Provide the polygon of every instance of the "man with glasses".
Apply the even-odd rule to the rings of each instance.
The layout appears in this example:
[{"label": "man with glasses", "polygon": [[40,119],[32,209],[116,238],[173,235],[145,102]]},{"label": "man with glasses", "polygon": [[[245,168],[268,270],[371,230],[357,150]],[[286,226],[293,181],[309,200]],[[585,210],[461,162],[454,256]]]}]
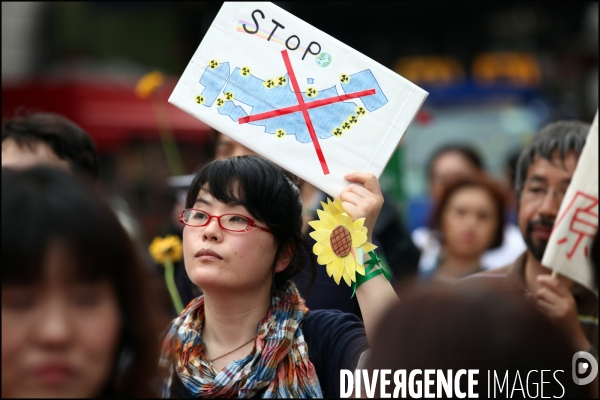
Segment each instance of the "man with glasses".
[{"label": "man with glasses", "polygon": [[517,201],[518,224],[527,246],[527,250],[509,266],[473,275],[462,280],[459,285],[466,287],[477,285],[524,293],[528,299],[534,301],[537,307],[566,332],[576,350],[588,351],[597,357],[596,351],[598,339],[597,321],[598,315],[598,305],[596,296],[581,285],[563,276],[551,276],[551,270],[540,264],[546,248],[563,198],[571,180],[590,128],[588,124],[576,121],[559,121],[545,126],[521,153],[517,165],[515,186]]}]

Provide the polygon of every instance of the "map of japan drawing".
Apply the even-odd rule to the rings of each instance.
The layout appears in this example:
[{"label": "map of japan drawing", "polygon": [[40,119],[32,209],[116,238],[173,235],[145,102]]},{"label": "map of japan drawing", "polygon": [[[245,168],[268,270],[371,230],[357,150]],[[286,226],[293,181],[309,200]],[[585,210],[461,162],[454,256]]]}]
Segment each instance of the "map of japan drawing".
[{"label": "map of japan drawing", "polygon": [[[207,107],[217,106],[218,113],[238,124],[249,124],[264,127],[265,132],[281,139],[292,134],[297,141],[304,144],[312,142],[319,158],[324,174],[328,174],[329,170],[318,140],[334,137],[340,138],[370,112],[374,112],[389,102],[369,68],[352,74],[346,73],[339,75],[339,83],[344,93],[339,93],[336,83],[327,88],[308,87],[305,91],[301,91],[286,49],[280,53],[283,59],[281,75],[262,79],[258,77],[259,73],[251,65],[232,68],[227,61],[211,59],[198,81],[204,88],[201,93],[194,98],[195,103]],[[252,107],[249,114],[240,104]]]}]

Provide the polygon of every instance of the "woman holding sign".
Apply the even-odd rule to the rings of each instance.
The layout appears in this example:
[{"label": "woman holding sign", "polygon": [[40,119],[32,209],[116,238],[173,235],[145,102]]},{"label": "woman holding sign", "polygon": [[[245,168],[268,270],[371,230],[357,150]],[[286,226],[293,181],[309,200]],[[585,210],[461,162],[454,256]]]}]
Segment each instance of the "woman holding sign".
[{"label": "woman holding sign", "polygon": [[[336,218],[342,218],[357,230],[336,226],[329,239],[334,245],[335,236],[352,241],[345,243],[346,252],[340,255],[340,246],[334,247],[335,256],[321,245],[319,263],[328,263],[327,272],[340,284],[342,279],[355,287],[365,325],[356,316],[333,310],[309,311],[290,278],[303,267],[302,208],[298,189],[283,170],[261,157],[244,156],[213,161],[200,170],[191,185],[180,219],[185,225],[183,233],[185,267],[190,279],[204,290],[204,295],[192,301],[170,327],[163,343],[161,363],[168,373],[162,388],[162,395],[168,397],[339,397],[340,369],[356,369],[361,354],[368,349],[367,337],[372,337],[377,321],[388,306],[399,300],[377,265],[355,266],[347,261],[371,249],[370,236],[383,202],[379,184],[374,175],[362,173],[349,174],[346,179],[352,183],[339,195],[345,214],[331,204],[329,208]],[[317,237],[325,232],[320,228],[335,220],[326,216],[315,224]],[[343,254],[346,264],[336,258]],[[316,243],[325,243],[320,236]]]}]

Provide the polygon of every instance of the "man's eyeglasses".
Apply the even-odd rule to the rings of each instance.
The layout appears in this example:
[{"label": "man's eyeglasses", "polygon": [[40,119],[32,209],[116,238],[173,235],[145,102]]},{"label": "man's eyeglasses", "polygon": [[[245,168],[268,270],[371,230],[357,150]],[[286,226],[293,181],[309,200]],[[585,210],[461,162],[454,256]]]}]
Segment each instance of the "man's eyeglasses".
[{"label": "man's eyeglasses", "polygon": [[237,214],[226,214],[219,216],[211,215],[204,211],[196,209],[183,209],[179,215],[179,221],[187,226],[200,227],[208,225],[212,218],[216,218],[221,229],[234,232],[243,232],[250,231],[253,227],[267,232],[271,232],[268,228],[259,226],[255,222],[252,218]]}]

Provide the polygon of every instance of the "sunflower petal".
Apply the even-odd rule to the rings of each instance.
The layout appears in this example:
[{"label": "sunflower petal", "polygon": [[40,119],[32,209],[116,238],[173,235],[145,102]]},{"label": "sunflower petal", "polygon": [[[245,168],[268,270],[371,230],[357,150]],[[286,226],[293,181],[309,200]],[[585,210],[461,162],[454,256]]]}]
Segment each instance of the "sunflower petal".
[{"label": "sunflower petal", "polygon": [[344,269],[344,264],[342,260],[342,259],[335,257],[333,263],[334,263],[333,272],[333,277],[335,282],[339,285]]},{"label": "sunflower petal", "polygon": [[319,254],[317,261],[320,265],[324,265],[329,263],[333,260],[335,256],[333,252],[330,247],[324,247],[324,251]]},{"label": "sunflower petal", "polygon": [[352,236],[352,247],[358,247],[362,245],[367,241],[367,237],[364,233],[360,232],[353,232],[351,236]]},{"label": "sunflower petal", "polygon": [[310,226],[315,230],[326,230],[326,224],[322,221],[318,220],[308,221],[309,226]]},{"label": "sunflower petal", "polygon": [[378,246],[371,244],[373,243],[366,242],[359,246],[365,253],[367,253],[376,249],[377,247]]},{"label": "sunflower petal", "polygon": [[353,226],[355,231],[361,232],[364,225],[365,219],[366,218],[360,218],[355,221],[354,220]]},{"label": "sunflower petal", "polygon": [[334,270],[334,261],[331,262],[327,264],[326,269],[327,273],[329,277],[332,277]]},{"label": "sunflower petal", "polygon": [[331,225],[333,224],[333,220],[332,216],[324,211],[320,210],[317,210],[317,213],[320,219],[323,223],[326,226]]},{"label": "sunflower petal", "polygon": [[327,243],[330,237],[331,233],[330,231],[324,230],[316,230],[312,232],[311,231],[310,235],[312,238],[319,242],[323,242]]},{"label": "sunflower petal", "polygon": [[344,213],[343,215],[342,213],[342,221],[344,225],[348,230],[353,231],[354,229],[353,222],[351,217]]},{"label": "sunflower petal", "polygon": [[356,273],[363,275],[365,275],[365,269],[364,265],[361,265],[357,264],[356,267]]},{"label": "sunflower petal", "polygon": [[344,258],[345,268],[346,273],[348,274],[351,280],[352,281],[356,281],[355,274],[355,266],[356,264],[353,255],[349,255]]},{"label": "sunflower petal", "polygon": [[323,245],[317,242],[317,243],[314,244],[313,249],[313,253],[318,256],[319,255],[321,254],[326,247],[326,246]]},{"label": "sunflower petal", "polygon": [[344,280],[349,287],[351,286],[351,281],[350,277],[345,269],[342,276]]}]

